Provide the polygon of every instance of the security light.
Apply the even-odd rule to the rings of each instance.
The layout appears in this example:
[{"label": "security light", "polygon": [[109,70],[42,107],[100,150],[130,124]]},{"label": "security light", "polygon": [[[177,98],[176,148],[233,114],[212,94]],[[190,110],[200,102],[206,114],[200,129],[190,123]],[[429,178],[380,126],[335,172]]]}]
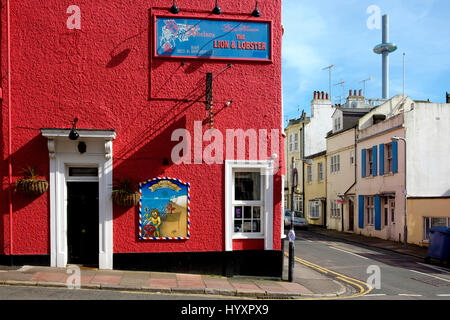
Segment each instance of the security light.
[{"label": "security light", "polygon": [[218,0],[215,1],[215,6],[212,12],[217,15],[223,14],[222,13],[222,11],[218,5]]},{"label": "security light", "polygon": [[76,124],[78,120],[78,118],[74,118],[72,128],[69,134],[69,139],[72,140],[77,140],[79,137],[79,135],[77,131],[76,130]]},{"label": "security light", "polygon": [[259,17],[261,16],[260,12],[257,7],[258,3],[258,1],[256,1],[255,8],[251,15],[254,17]]},{"label": "security light", "polygon": [[180,12],[179,8],[176,5],[175,0],[173,0],[173,4],[169,11],[174,14],[176,14]]}]

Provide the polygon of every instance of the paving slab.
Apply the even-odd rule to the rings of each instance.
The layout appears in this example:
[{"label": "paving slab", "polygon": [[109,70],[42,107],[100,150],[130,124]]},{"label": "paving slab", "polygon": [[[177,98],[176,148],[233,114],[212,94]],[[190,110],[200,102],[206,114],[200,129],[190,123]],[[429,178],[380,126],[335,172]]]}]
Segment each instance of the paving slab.
[{"label": "paving slab", "polygon": [[98,275],[94,276],[90,283],[95,284],[104,284],[115,285],[119,284],[121,280],[121,276],[111,275],[106,275],[96,274]]}]

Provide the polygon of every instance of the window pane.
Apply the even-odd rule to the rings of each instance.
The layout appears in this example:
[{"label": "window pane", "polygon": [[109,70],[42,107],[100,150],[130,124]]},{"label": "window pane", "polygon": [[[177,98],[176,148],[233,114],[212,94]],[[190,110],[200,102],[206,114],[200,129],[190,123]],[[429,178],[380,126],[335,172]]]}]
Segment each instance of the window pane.
[{"label": "window pane", "polygon": [[242,221],[240,220],[236,220],[234,223],[234,232],[242,232]]},{"label": "window pane", "polygon": [[448,219],[445,218],[431,218],[431,227],[446,226],[447,222],[446,220]]},{"label": "window pane", "polygon": [[235,219],[242,219],[242,207],[235,207]]},{"label": "window pane", "polygon": [[251,232],[251,226],[252,228],[251,220],[244,220],[244,223],[243,232]]},{"label": "window pane", "polygon": [[86,168],[80,167],[69,167],[69,176],[74,177],[97,177],[98,175],[98,168],[90,168],[84,167]]},{"label": "window pane", "polygon": [[256,219],[260,219],[260,207],[253,207],[253,218]]},{"label": "window pane", "polygon": [[247,200],[254,201],[261,200],[261,187],[260,189],[261,181],[261,177],[259,172],[235,172],[235,200]]},{"label": "window pane", "polygon": [[251,219],[251,215],[252,211],[250,210],[253,209],[249,206],[245,206],[244,209],[244,218],[247,219]]},{"label": "window pane", "polygon": [[260,221],[258,220],[255,221],[254,219],[253,224],[253,232],[261,232],[261,228]]}]

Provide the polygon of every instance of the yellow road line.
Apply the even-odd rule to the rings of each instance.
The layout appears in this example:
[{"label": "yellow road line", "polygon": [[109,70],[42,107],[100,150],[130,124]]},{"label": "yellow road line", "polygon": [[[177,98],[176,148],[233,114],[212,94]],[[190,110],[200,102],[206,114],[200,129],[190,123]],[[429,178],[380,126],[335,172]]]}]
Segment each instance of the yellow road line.
[{"label": "yellow road line", "polygon": [[[341,299],[346,299],[360,297],[367,294],[372,291],[372,287],[364,282],[336,272],[325,268],[306,260],[294,256],[294,260],[304,265],[314,269],[324,274],[330,275],[330,274],[334,275],[336,279],[347,283],[359,289],[360,291],[350,296],[342,297],[328,297],[315,299],[313,298],[304,300],[318,300]],[[284,254],[287,256],[289,255],[286,253]]]}]

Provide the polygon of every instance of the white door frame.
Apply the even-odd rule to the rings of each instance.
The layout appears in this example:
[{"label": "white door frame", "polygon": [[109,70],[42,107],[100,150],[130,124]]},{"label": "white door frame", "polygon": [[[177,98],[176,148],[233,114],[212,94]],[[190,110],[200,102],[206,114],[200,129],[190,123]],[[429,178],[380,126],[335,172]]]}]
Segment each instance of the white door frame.
[{"label": "white door frame", "polygon": [[[113,130],[77,130],[80,136],[76,142],[68,139],[70,130],[64,129],[41,129],[42,135],[48,138],[48,144],[50,163],[50,258],[52,267],[66,267],[68,259],[67,236],[67,203],[66,170],[67,166],[98,166],[99,198],[99,269],[113,269],[113,209],[111,196],[112,188],[112,170],[113,166],[112,155],[112,143],[117,133]],[[76,147],[79,141],[85,141],[88,147],[87,152],[83,154],[79,153]]]}]

